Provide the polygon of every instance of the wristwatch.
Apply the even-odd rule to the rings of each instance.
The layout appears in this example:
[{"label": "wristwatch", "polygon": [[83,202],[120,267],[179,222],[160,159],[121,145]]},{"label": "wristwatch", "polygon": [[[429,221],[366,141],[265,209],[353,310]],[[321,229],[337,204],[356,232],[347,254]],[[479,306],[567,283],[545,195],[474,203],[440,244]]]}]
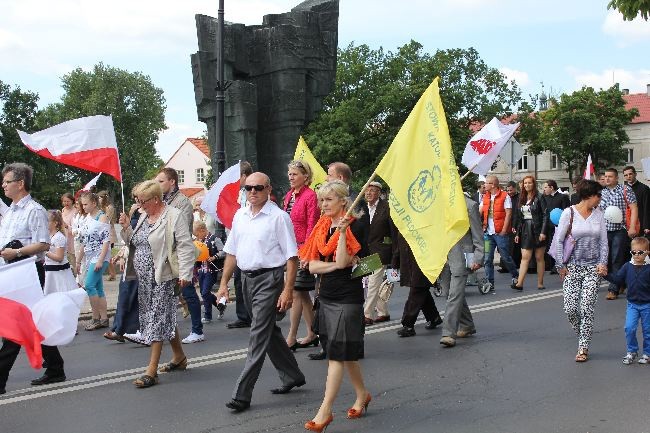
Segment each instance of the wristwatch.
[{"label": "wristwatch", "polygon": [[16,258],[21,258],[23,255],[21,249],[17,249],[16,252]]}]

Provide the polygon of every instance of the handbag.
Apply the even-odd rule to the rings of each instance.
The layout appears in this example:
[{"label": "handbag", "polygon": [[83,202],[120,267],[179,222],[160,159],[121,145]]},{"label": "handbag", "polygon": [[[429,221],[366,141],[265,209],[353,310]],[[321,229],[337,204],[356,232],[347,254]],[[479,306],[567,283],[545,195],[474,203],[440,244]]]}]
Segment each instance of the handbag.
[{"label": "handbag", "polygon": [[384,279],[379,288],[378,295],[380,299],[384,302],[388,302],[393,292],[394,287],[394,283],[390,282],[386,279]]},{"label": "handbag", "polygon": [[306,269],[300,268],[302,269],[298,269],[295,280],[294,287],[302,289],[306,289],[313,290],[315,287],[315,276]]},{"label": "handbag", "polygon": [[[563,255],[562,260],[563,264],[569,263],[568,262],[575,246],[575,240],[571,233],[574,215],[574,210],[572,205],[570,208],[570,220],[569,227],[565,236],[562,247],[563,249]],[[557,255],[559,244],[559,231],[556,229],[553,239],[549,248],[549,254],[553,259],[558,260]]]}]

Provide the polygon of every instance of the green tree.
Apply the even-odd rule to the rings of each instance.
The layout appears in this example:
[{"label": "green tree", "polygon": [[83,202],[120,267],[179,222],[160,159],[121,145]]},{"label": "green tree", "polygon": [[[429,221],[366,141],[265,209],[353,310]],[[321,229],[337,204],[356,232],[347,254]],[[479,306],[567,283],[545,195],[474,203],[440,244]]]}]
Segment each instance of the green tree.
[{"label": "green tree", "polygon": [[608,9],[616,9],[623,15],[624,19],[631,21],[640,15],[643,19],[647,21],[650,14],[650,0],[611,0],[608,4]]},{"label": "green tree", "polygon": [[[91,72],[77,68],[62,78],[62,85],[64,92],[61,102],[47,106],[37,117],[38,126],[44,128],[64,121],[86,116],[99,115],[112,115],[120,157],[125,193],[127,197],[130,189],[163,164],[154,147],[160,132],[166,129],[164,120],[165,102],[162,89],[155,87],[149,77],[138,72],[130,72],[98,63]],[[97,189],[108,189],[113,197],[119,200],[120,192],[119,184],[107,176],[102,176]],[[81,184],[90,179],[90,175],[86,171]]]},{"label": "green tree", "polygon": [[484,62],[474,48],[462,49],[440,50],[431,55],[423,51],[422,45],[414,40],[393,52],[386,52],[381,48],[373,51],[366,45],[351,45],[339,50],[335,88],[325,101],[323,113],[308,127],[305,135],[317,158],[323,165],[336,160],[347,162],[355,171],[354,186],[358,187],[365,182],[379,162],[419,98],[436,76],[441,76],[440,90],[446,114],[453,147],[458,163],[474,125],[488,121],[494,116],[503,116],[511,113],[522,98],[516,84],[507,82],[504,75]]},{"label": "green tree", "polygon": [[570,94],[562,94],[558,100],[552,100],[548,110],[533,115],[539,123],[537,133],[530,134],[529,138],[532,143],[529,149],[533,154],[548,150],[558,155],[565,165],[570,178],[583,171],[587,155],[591,154],[596,169],[624,163],[626,154],[622,146],[630,141],[623,127],[639,114],[637,109],[627,110],[618,84],[608,89],[596,92],[592,87],[585,87]]}]

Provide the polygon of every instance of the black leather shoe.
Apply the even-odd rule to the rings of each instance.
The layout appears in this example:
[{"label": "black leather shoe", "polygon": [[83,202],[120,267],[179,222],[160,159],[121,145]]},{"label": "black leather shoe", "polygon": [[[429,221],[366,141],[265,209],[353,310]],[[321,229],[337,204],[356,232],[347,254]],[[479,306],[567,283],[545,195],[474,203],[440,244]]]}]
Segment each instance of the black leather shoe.
[{"label": "black leather shoe", "polygon": [[225,326],[229,329],[242,328],[246,328],[251,326],[250,323],[245,322],[240,320],[237,320],[237,321],[229,323]]},{"label": "black leather shoe", "polygon": [[226,407],[230,408],[236,412],[241,412],[247,410],[250,406],[250,402],[236,399],[232,399],[230,402],[226,403]]},{"label": "black leather shoe", "polygon": [[416,335],[414,328],[411,328],[403,326],[402,329],[401,329],[397,331],[397,335],[400,337],[411,337]]},{"label": "black leather shoe", "polygon": [[5,388],[1,388],[0,391],[0,395],[4,394],[6,393],[6,389]]},{"label": "black leather shoe", "polygon": [[425,329],[430,330],[434,329],[444,321],[442,319],[439,315],[435,320],[427,322],[425,326]]},{"label": "black leather shoe", "polygon": [[62,382],[66,380],[66,376],[65,375],[55,376],[49,376],[45,374],[42,375],[42,376],[38,378],[31,381],[31,385],[37,386],[39,385],[43,385]]},{"label": "black leather shoe", "polygon": [[326,352],[322,351],[318,352],[320,353],[310,354],[309,353],[308,358],[311,360],[324,360],[326,357]]},{"label": "black leather shoe", "polygon": [[290,385],[284,385],[278,388],[271,389],[270,392],[273,394],[284,394],[288,393],[295,387],[300,387],[306,384],[306,380],[303,380]]}]

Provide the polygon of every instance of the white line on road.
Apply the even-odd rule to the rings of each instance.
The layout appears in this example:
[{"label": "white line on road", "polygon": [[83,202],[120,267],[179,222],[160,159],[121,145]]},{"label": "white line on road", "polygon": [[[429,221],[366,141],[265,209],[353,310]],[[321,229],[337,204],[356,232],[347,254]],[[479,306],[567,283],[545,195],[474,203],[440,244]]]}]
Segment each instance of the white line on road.
[{"label": "white line on road", "polygon": [[[137,368],[76,379],[56,384],[47,385],[37,388],[27,388],[7,393],[5,398],[0,399],[0,406],[18,402],[94,388],[101,386],[134,380],[140,376],[145,367]],[[552,290],[531,295],[527,295],[498,301],[488,302],[476,305],[471,308],[472,313],[479,313],[552,298],[562,296],[562,290]],[[247,349],[244,348],[192,358],[188,368],[195,368],[219,364],[246,358]],[[379,326],[374,326],[366,331],[366,335],[397,329],[402,326],[398,319]],[[425,323],[424,319],[415,323]]]}]

